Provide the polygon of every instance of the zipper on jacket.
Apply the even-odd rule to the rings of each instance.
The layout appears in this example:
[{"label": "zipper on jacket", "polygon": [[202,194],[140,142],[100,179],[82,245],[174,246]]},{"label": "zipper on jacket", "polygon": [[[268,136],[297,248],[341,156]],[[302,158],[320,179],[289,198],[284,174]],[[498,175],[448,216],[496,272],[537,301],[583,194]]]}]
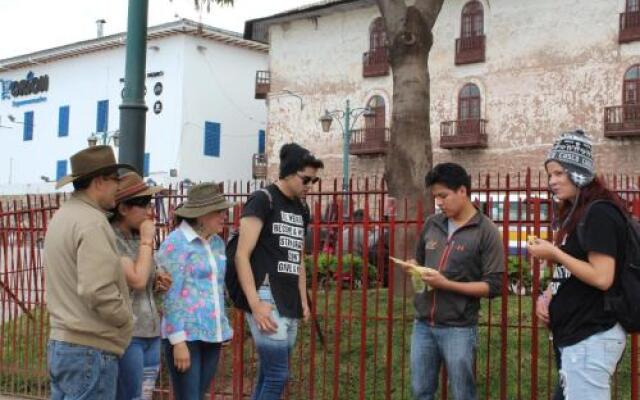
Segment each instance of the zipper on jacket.
[{"label": "zipper on jacket", "polygon": [[[454,243],[450,238],[447,242],[443,253],[439,262],[438,269],[439,272],[444,271],[450,253]],[[432,292],[432,297],[431,320],[431,326],[435,326],[436,299],[436,291],[435,288]]]}]

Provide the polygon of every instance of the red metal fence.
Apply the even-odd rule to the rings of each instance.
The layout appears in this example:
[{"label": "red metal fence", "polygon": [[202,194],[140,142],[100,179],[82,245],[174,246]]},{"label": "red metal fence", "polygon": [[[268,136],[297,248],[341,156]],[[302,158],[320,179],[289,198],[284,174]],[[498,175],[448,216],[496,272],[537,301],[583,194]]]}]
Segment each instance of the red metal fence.
[{"label": "red metal fence", "polygon": [[[404,243],[404,237],[418,232],[425,217],[420,207],[411,215],[406,202],[389,200],[383,181],[353,180],[346,196],[339,190],[337,181],[319,186],[307,199],[314,217],[307,243],[307,263],[312,311],[319,329],[310,324],[302,325],[291,361],[292,377],[285,397],[290,399],[410,399],[409,376],[409,346],[413,315],[411,296],[402,296],[398,289],[410,290],[411,282],[388,266],[388,255],[411,258],[414,250],[405,245],[396,249],[394,243]],[[539,325],[534,312],[535,299],[549,277],[549,269],[526,256],[525,245],[528,233],[548,238],[551,214],[549,196],[544,176],[527,174],[477,177],[474,181],[473,197],[478,206],[493,219],[503,233],[503,245],[509,253],[501,298],[482,301],[476,368],[479,396],[485,399],[550,399],[557,379],[547,329]],[[47,398],[46,347],[48,325],[44,296],[42,244],[48,221],[64,199],[61,195],[26,197],[23,201],[0,204],[0,392],[37,398]],[[233,342],[225,348],[211,394],[216,399],[245,399],[250,394],[256,374],[256,354],[242,315],[228,308],[235,332]],[[638,340],[632,336],[615,378],[613,399],[638,399]],[[607,180],[640,216],[640,177],[609,176]],[[173,194],[155,199],[159,240],[166,235],[173,209],[182,199],[182,187]],[[225,184],[226,193],[233,202],[243,202],[259,184]],[[170,398],[170,388],[164,372],[156,389],[156,398]],[[237,224],[240,210],[238,205],[231,214],[229,224]],[[440,398],[447,399],[446,377],[443,373]]]}]

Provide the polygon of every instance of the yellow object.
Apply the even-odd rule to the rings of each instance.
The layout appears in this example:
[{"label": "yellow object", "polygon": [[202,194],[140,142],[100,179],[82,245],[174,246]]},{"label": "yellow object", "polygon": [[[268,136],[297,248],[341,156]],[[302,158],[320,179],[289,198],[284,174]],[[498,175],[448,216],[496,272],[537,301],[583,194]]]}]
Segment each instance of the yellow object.
[{"label": "yellow object", "polygon": [[393,257],[389,257],[391,261],[392,261],[398,265],[406,267],[405,271],[410,274],[415,293],[419,293],[426,290],[428,291],[433,290],[422,280],[422,274],[425,273],[429,274],[434,272],[433,269],[421,266]]}]

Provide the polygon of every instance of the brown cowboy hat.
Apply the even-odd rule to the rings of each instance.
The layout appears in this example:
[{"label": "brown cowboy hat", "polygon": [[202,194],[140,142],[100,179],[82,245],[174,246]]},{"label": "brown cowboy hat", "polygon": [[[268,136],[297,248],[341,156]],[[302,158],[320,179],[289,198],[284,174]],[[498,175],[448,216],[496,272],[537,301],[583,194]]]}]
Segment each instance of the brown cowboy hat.
[{"label": "brown cowboy hat", "polygon": [[140,197],[151,196],[166,190],[166,189],[161,186],[149,186],[144,182],[142,177],[137,172],[128,172],[121,176],[116,195],[116,203],[120,203],[131,199]]},{"label": "brown cowboy hat", "polygon": [[175,215],[185,218],[196,218],[207,214],[211,212],[231,208],[233,205],[226,200],[220,188],[219,184],[211,182],[212,183],[204,183],[193,186],[188,193],[187,201],[185,202],[175,210]]},{"label": "brown cowboy hat", "polygon": [[87,148],[76,153],[70,157],[72,174],[62,177],[56,184],[56,189],[82,178],[93,177],[105,172],[112,171],[116,172],[120,169],[126,169],[136,171],[135,168],[127,164],[117,164],[112,148],[110,146],[100,145]]}]

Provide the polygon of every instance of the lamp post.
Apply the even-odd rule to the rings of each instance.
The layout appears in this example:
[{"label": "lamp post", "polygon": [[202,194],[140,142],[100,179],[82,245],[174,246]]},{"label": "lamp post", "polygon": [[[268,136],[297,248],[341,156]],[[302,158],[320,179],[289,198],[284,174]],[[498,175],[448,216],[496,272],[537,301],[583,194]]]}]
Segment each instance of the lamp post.
[{"label": "lamp post", "polygon": [[102,132],[92,133],[87,139],[88,146],[91,147],[98,145],[96,144],[104,145],[108,145],[112,141],[114,146],[117,147],[119,146],[120,134],[119,130],[108,132],[106,131]]},{"label": "lamp post", "polygon": [[331,111],[325,110],[324,115],[319,118],[323,132],[329,132],[333,120],[336,120],[340,125],[342,129],[343,143],[343,176],[342,189],[344,193],[348,190],[349,176],[349,150],[351,138],[351,134],[354,126],[360,116],[364,116],[366,122],[364,126],[369,126],[375,117],[375,113],[370,107],[358,108],[350,108],[350,100],[346,100],[346,105],[344,110],[335,110]]}]

